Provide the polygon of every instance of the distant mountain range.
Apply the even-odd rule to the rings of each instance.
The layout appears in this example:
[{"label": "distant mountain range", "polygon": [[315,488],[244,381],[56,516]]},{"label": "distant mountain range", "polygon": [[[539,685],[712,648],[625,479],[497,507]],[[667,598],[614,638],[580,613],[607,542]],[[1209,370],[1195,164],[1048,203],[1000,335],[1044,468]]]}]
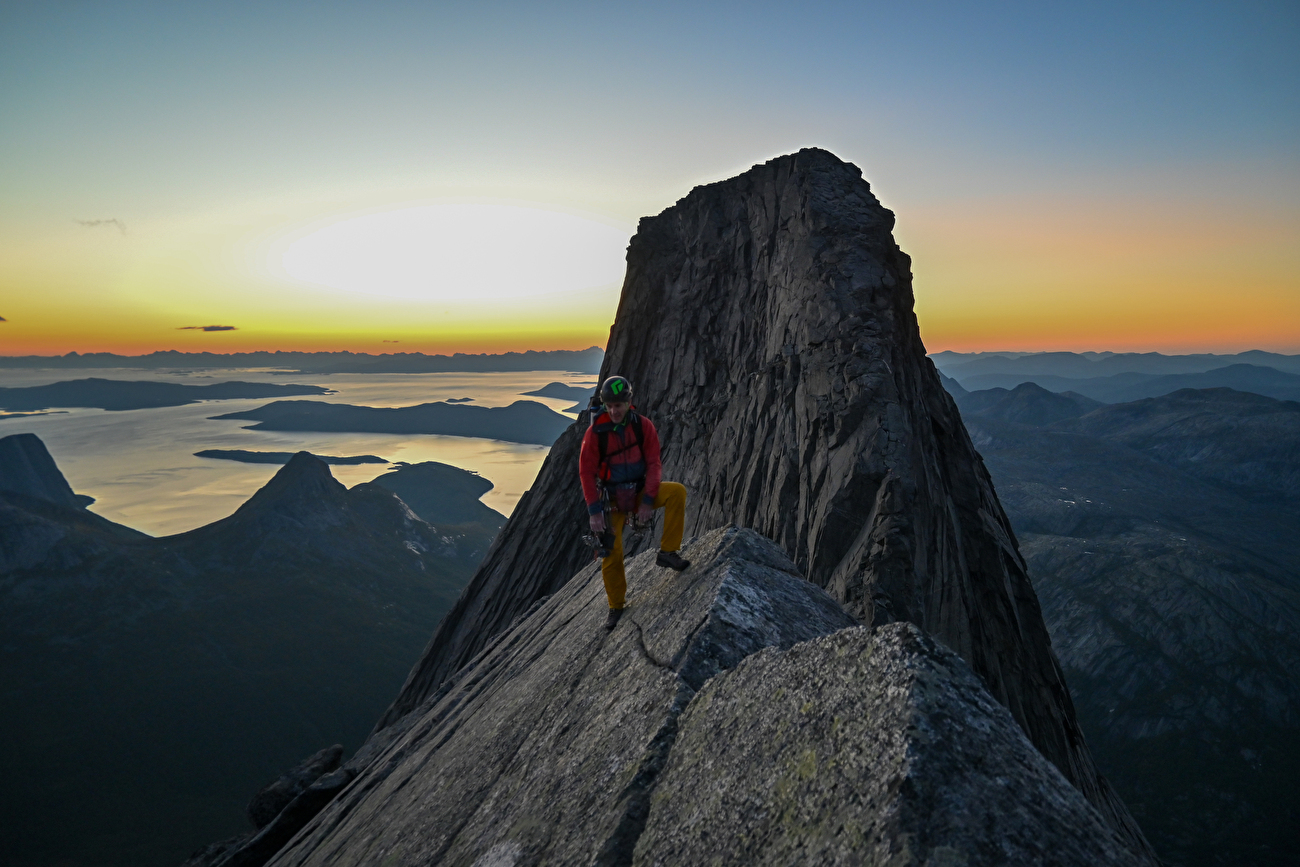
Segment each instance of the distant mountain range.
[{"label": "distant mountain range", "polygon": [[332,389],[311,385],[257,383],[233,381],[200,386],[165,382],[112,380],[100,378],[87,378],[39,386],[0,388],[0,409],[23,412],[57,407],[70,408],[86,407],[117,411],[186,405],[206,400],[249,399],[304,395],[324,395],[334,393]]},{"label": "distant mountain range", "polygon": [[1166,356],[1155,353],[1083,353],[981,354],[936,353],[930,357],[942,374],[956,381],[967,391],[1014,387],[1028,381],[1054,392],[1073,392],[1108,404],[1164,395],[1185,388],[1231,388],[1285,400],[1300,400],[1300,357],[1253,351],[1231,356],[1204,355]]},{"label": "distant mountain range", "polygon": [[534,396],[581,401],[585,402],[595,391],[594,386],[573,386],[558,382],[551,382],[541,388],[528,392],[523,392],[524,396]]},{"label": "distant mountain range", "polygon": [[1012,388],[1024,382],[1032,382],[1053,392],[1072,392],[1106,403],[1125,402],[1150,397],[1157,397],[1182,389],[1228,388],[1260,394],[1282,400],[1300,400],[1300,375],[1282,372],[1273,368],[1238,364],[1200,373],[1154,375],[1138,373],[1124,373],[1088,379],[1076,379],[1047,375],[1003,374],[980,374],[959,380],[966,390],[979,390],[998,387]]},{"label": "distant mountain range", "polygon": [[85,511],[37,436],[26,434],[0,439],[0,692],[6,705],[0,720],[4,775],[15,782],[0,793],[0,863],[13,867],[55,864],[176,865],[198,846],[241,830],[244,803],[259,786],[310,753],[337,741],[355,749],[395,693],[434,626],[457,597],[505,519],[477,500],[492,484],[471,473],[435,463],[403,466],[373,482],[347,489],[313,456],[300,452],[232,516],[184,534],[154,539]]},{"label": "distant mountain range", "polygon": [[969,393],[947,380],[1017,535],[1083,727],[1100,767],[1121,794],[1158,850],[1183,865],[1287,864],[1300,842],[1300,799],[1293,782],[1300,777],[1300,548],[1300,404],[1226,389],[1182,390],[1160,397],[1103,406],[1079,394],[1056,394],[1032,383]]},{"label": "distant mountain range", "polygon": [[[215,459],[230,460],[244,463],[285,465],[294,457],[295,453],[287,452],[271,452],[234,449],[207,449],[194,453],[194,456]],[[312,455],[326,464],[335,465],[386,464],[391,463],[386,459],[375,455],[339,456]]]},{"label": "distant mountain range", "polygon": [[1140,373],[1156,375],[1198,373],[1238,364],[1271,367],[1281,371],[1300,374],[1300,356],[1253,350],[1235,354],[1206,354],[1166,355],[1156,352],[1140,353],[1086,352],[1003,352],[959,353],[949,351],[934,353],[928,357],[947,375],[964,382],[967,377],[985,374],[1008,374],[1053,375],[1077,379],[1084,379],[1124,373]]},{"label": "distant mountain range", "polygon": [[345,352],[294,352],[276,351],[229,353],[162,351],[136,356],[128,356],[111,353],[70,353],[60,356],[0,356],[0,368],[135,368],[139,369],[270,368],[303,373],[400,373],[565,370],[586,373],[598,373],[604,352],[595,346],[579,351],[566,350],[511,352],[496,354],[478,354],[428,355],[421,353],[372,354]]},{"label": "distant mountain range", "polygon": [[381,408],[309,401],[278,401],[259,408],[212,417],[216,419],[245,419],[261,422],[248,428],[255,430],[423,434],[476,437],[549,446],[572,423],[571,419],[535,401],[517,401],[505,407],[486,407],[438,402],[398,408]]}]

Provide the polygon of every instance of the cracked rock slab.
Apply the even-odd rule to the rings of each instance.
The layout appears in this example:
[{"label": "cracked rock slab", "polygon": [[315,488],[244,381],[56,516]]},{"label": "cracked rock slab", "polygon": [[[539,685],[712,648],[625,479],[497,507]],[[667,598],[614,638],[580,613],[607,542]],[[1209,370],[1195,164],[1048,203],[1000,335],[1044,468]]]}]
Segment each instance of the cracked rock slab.
[{"label": "cracked rock slab", "polygon": [[779,548],[752,531],[729,528],[710,532],[683,551],[694,565],[682,574],[654,566],[652,551],[628,561],[629,607],[616,630],[603,629],[607,603],[597,566],[589,566],[493,643],[397,727],[402,733],[374,758],[355,781],[270,863],[277,865],[347,865],[628,864],[648,813],[650,794],[677,735],[677,719],[694,694],[711,677],[767,646],[783,648],[854,625],[853,619],[822,589],[802,579]]},{"label": "cracked rock slab", "polygon": [[1145,863],[1072,785],[1032,746],[1006,709],[996,702],[960,658],[909,623],[876,628],[856,627],[805,642],[787,651],[767,648],[707,683],[677,721],[678,735],[650,800],[649,818],[636,847],[634,864],[642,867],[684,865],[970,865],[1133,865]]}]

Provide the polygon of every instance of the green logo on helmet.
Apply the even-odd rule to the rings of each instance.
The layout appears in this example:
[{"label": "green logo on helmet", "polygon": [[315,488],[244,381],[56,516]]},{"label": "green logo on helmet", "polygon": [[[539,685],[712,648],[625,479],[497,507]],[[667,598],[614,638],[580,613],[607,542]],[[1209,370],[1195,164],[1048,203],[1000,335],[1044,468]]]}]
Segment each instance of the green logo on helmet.
[{"label": "green logo on helmet", "polygon": [[623,377],[619,376],[611,376],[602,384],[599,396],[604,403],[615,402],[625,403],[631,400],[633,393],[632,385]]}]

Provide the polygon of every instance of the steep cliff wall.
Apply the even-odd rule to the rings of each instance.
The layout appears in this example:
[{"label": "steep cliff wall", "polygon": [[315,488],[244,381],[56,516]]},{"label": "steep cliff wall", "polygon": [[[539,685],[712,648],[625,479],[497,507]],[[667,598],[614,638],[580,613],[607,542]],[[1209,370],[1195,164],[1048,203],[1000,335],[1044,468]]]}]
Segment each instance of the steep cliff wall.
[{"label": "steep cliff wall", "polygon": [[[636,404],[659,426],[666,475],[689,488],[688,534],[732,522],[778,541],[806,577],[823,587],[865,624],[911,621],[960,654],[1022,727],[1036,747],[1116,826],[1142,847],[1140,831],[1096,771],[1078,725],[1014,536],[978,455],[923,348],[912,306],[910,260],[892,240],[893,214],[880,205],[857,168],[822,150],[809,149],[759,165],[739,177],[696,189],[660,215],[642,220],[627,252],[628,270],[601,375],[625,374],[636,388]],[[556,591],[586,560],[577,532],[586,523],[576,473],[580,423],[557,441],[535,482],[457,605],[441,625],[380,728],[406,715],[540,597]]]}]

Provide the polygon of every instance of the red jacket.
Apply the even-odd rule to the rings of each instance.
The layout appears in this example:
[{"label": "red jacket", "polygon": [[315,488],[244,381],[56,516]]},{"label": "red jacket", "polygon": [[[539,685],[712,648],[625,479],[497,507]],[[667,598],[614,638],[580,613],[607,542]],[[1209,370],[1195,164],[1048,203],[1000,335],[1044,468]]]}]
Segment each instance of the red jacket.
[{"label": "red jacket", "polygon": [[[583,439],[579,461],[579,470],[584,497],[590,514],[598,514],[602,509],[597,481],[602,478],[613,484],[644,478],[643,502],[652,505],[659,489],[662,473],[659,438],[652,422],[641,415],[642,443],[639,448],[636,444],[636,436],[629,421],[616,427],[607,413],[602,413],[587,430]],[[600,466],[599,433],[608,430],[605,467]]]}]

